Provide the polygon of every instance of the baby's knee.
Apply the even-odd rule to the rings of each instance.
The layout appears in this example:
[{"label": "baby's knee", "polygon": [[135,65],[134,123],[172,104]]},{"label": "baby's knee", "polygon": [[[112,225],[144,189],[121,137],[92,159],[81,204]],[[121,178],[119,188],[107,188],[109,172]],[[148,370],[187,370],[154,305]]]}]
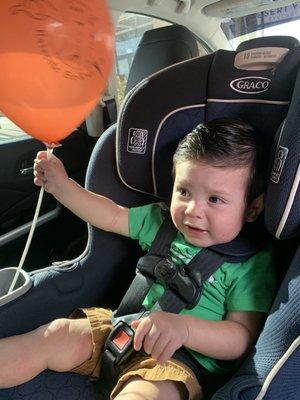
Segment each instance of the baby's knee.
[{"label": "baby's knee", "polygon": [[66,371],[72,369],[86,360],[91,356],[93,346],[89,326],[87,320],[76,320],[63,318],[55,320],[47,325],[39,328],[39,334],[43,342],[43,346],[47,353],[48,368],[57,371]]},{"label": "baby's knee", "polygon": [[39,328],[39,334],[45,342],[50,344],[54,343],[59,344],[63,347],[65,343],[68,347],[72,345],[74,346],[77,344],[81,346],[85,344],[88,345],[91,341],[91,334],[89,325],[88,320],[84,319],[73,319],[61,318],[55,320],[50,323]]},{"label": "baby's knee", "polygon": [[35,333],[40,349],[48,356],[45,358],[52,357],[58,353],[62,350],[70,345],[70,320],[63,318],[57,319],[36,329]]},{"label": "baby's knee", "polygon": [[56,341],[60,341],[67,337],[68,337],[69,333],[70,322],[68,319],[64,318],[60,318],[38,328],[37,332],[41,339],[47,341],[47,342]]},{"label": "baby's knee", "polygon": [[185,386],[182,382],[178,382],[169,380],[159,381],[149,381],[139,377],[134,376],[125,383],[120,392],[117,393],[116,397],[113,397],[114,400],[138,400],[142,399],[149,400],[163,400],[167,399],[178,400],[188,400],[188,393]]}]

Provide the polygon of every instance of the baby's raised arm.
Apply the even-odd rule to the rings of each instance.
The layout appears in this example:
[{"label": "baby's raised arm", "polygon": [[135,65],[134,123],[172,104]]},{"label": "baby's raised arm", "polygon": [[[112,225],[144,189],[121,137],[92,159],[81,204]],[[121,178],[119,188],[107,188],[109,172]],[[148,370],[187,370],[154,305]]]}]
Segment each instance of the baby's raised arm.
[{"label": "baby's raised arm", "polygon": [[73,180],[69,178],[61,161],[56,156],[52,155],[47,160],[47,153],[43,151],[37,154],[34,166],[34,183],[38,186],[43,186],[46,192],[53,194],[56,199],[79,217],[92,225],[104,230],[128,236],[128,208],[118,205],[111,200],[103,196],[91,192],[83,188]]}]

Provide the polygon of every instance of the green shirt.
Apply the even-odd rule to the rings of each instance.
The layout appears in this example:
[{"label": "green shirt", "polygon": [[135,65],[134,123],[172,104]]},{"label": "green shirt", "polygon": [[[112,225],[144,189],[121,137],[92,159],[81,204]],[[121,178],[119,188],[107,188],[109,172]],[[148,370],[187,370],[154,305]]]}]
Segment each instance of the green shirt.
[{"label": "green shirt", "polygon": [[[191,310],[183,309],[180,314],[186,314],[203,319],[215,321],[225,320],[228,311],[249,311],[268,312],[275,293],[276,282],[274,268],[270,251],[265,250],[257,253],[246,261],[242,263],[224,263],[203,285],[203,292],[197,305]],[[129,234],[131,238],[138,240],[141,247],[145,251],[149,249],[163,220],[160,207],[157,203],[144,206],[131,208],[129,212]],[[179,231],[170,248],[170,256],[177,265],[187,264],[202,249],[186,242],[182,234]],[[208,371],[216,373],[226,373],[236,366],[236,362],[216,360],[188,349],[193,355]],[[163,285],[155,283],[150,289],[143,304],[147,309],[151,308],[164,291]]]}]

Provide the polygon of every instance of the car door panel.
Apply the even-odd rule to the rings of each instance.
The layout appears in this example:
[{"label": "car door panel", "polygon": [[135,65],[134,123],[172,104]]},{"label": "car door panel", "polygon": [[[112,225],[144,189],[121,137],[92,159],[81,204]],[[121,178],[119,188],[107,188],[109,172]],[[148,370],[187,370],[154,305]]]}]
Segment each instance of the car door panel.
[{"label": "car door panel", "polygon": [[[39,188],[33,184],[33,163],[37,152],[46,148],[44,144],[32,138],[25,138],[14,142],[0,143],[0,267],[10,266],[16,262],[16,252],[20,256],[21,248],[24,244],[36,206],[39,193]],[[56,240],[61,248],[68,248],[71,241],[76,241],[86,233],[85,225],[63,207],[60,207],[52,195],[45,193],[42,204],[38,225],[44,224],[36,230],[30,252],[36,252],[34,242],[39,243],[43,242],[42,248],[44,248],[45,260],[39,259],[38,263],[34,262],[35,257],[29,254],[29,259],[33,259],[34,266],[39,267],[41,262],[43,266],[55,259],[59,259],[59,254],[55,254],[53,235],[57,235]],[[70,177],[83,185],[86,168],[95,139],[89,138],[83,129],[78,129],[60,143],[63,145],[54,150],[55,154],[62,160]],[[68,227],[72,232],[69,239],[67,230],[61,227]]]}]

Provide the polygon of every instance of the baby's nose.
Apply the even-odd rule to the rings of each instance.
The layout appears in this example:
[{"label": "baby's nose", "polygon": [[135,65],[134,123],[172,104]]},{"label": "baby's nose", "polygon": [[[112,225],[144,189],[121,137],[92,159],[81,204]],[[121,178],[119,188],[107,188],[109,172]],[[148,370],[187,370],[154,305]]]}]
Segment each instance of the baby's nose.
[{"label": "baby's nose", "polygon": [[186,215],[197,218],[203,218],[205,209],[204,205],[202,201],[191,200],[188,204],[186,210]]}]

